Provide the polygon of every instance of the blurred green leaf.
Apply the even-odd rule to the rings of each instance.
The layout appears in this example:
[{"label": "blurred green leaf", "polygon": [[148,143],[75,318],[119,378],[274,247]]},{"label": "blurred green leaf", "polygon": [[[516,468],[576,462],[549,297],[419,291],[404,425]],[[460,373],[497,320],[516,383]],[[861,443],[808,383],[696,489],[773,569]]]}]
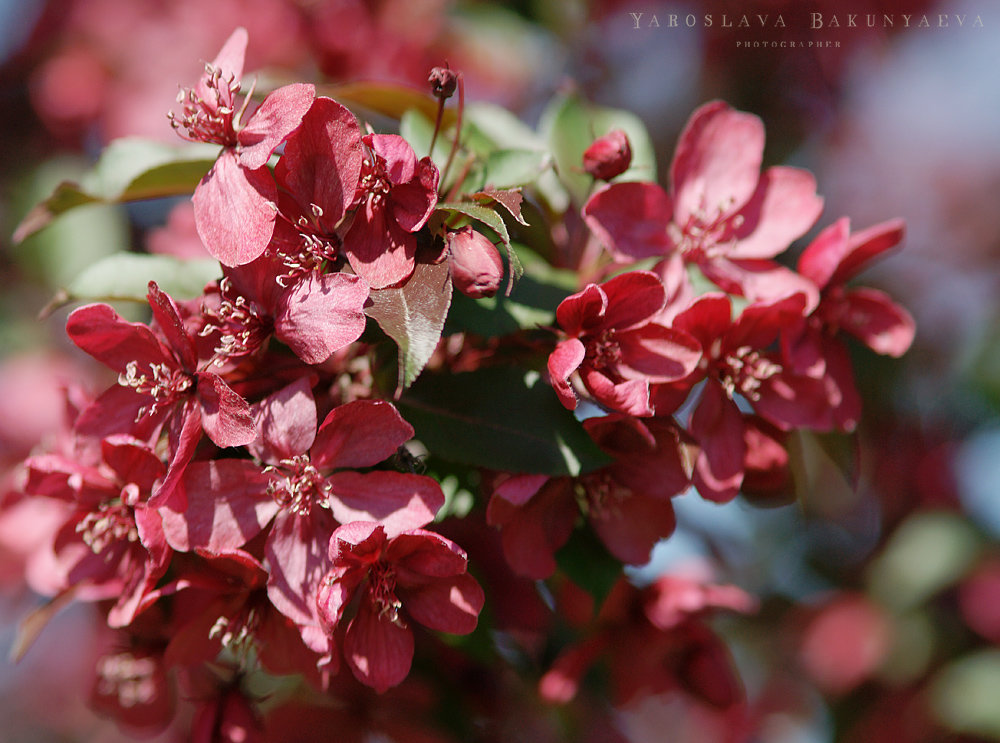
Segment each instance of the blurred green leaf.
[{"label": "blurred green leaf", "polygon": [[632,151],[632,165],[617,179],[655,181],[657,177],[654,148],[645,125],[635,114],[622,110],[598,106],[588,103],[575,93],[556,97],[549,105],[542,117],[541,129],[553,154],[558,175],[578,205],[585,203],[594,181],[582,168],[582,154],[595,139],[617,128],[624,130],[629,139]]},{"label": "blurred green leaf", "polygon": [[938,592],[952,585],[966,573],[981,551],[981,537],[975,528],[958,514],[946,512],[923,512],[911,516],[895,531],[883,550],[870,564],[867,577],[870,593],[884,605],[897,610],[904,610],[917,606]]},{"label": "blurred green leaf", "polygon": [[192,192],[201,178],[213,166],[219,151],[219,146],[196,143],[174,145],[138,138],[124,138],[113,141],[104,151],[95,166],[83,175],[78,182],[66,180],[60,183],[48,197],[29,211],[15,230],[12,238],[16,244],[45,227],[58,216],[82,205],[93,203],[114,203],[188,194]]},{"label": "blurred green leaf", "polygon": [[[316,94],[333,98],[348,106],[355,105],[400,121],[409,110],[417,110],[431,121],[435,120],[439,102],[429,93],[429,88],[425,91],[417,88],[396,83],[367,81],[316,86]],[[455,123],[456,115],[454,107],[446,107],[443,116],[443,126],[450,127]]]},{"label": "blurred green leaf", "polygon": [[573,414],[561,405],[551,388],[536,374],[513,368],[493,367],[465,373],[445,375],[426,374],[404,394],[398,403],[404,416],[416,429],[417,438],[440,458],[458,463],[516,472],[575,475],[606,464],[609,459],[591,440]]},{"label": "blurred green leaf", "polygon": [[573,582],[586,591],[595,599],[595,607],[599,608],[622,574],[622,564],[609,553],[603,544],[589,528],[576,528],[568,541],[556,554],[556,560],[559,567]]},{"label": "blurred green leaf", "polygon": [[997,703],[997,692],[1000,688],[1000,650],[991,649],[982,651],[954,661],[942,669],[931,681],[929,693],[930,705],[934,715],[944,726],[958,733],[981,736],[994,740],[1000,740],[1000,707]]}]

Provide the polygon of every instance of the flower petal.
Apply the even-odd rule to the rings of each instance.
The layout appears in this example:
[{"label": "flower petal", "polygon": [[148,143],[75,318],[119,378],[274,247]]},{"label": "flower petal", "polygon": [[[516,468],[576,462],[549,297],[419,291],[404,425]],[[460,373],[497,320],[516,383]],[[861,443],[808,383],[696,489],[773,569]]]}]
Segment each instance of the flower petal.
[{"label": "flower petal", "polygon": [[381,693],[402,682],[408,674],[412,663],[414,642],[411,630],[374,611],[369,601],[363,601],[357,615],[351,622],[346,633],[343,650],[346,662],[359,681]]},{"label": "flower petal", "polygon": [[397,590],[404,609],[415,621],[433,630],[455,634],[467,634],[475,630],[478,622],[478,616],[485,602],[485,596],[482,588],[472,576],[464,573],[448,578],[437,579],[411,589],[400,587]]},{"label": "flower petal", "polygon": [[623,262],[664,255],[673,251],[674,245],[666,230],[672,215],[672,205],[669,195],[656,183],[625,182],[610,185],[595,192],[588,200],[583,209],[584,220],[591,230],[617,260]]},{"label": "flower petal", "polygon": [[413,437],[414,431],[390,402],[378,400],[358,400],[335,408],[329,413],[320,426],[310,454],[314,465],[321,469],[369,467],[383,461],[394,454],[401,445]]},{"label": "flower petal", "polygon": [[336,520],[343,524],[355,521],[371,521],[381,523],[389,536],[408,530],[421,527],[432,521],[437,512],[444,504],[444,494],[436,481],[427,476],[387,471],[378,471],[366,473],[346,471],[332,474],[326,479],[332,491],[329,501],[330,510]]},{"label": "flower petal", "polygon": [[253,171],[266,165],[272,153],[302,122],[304,116],[312,104],[315,96],[315,87],[310,84],[297,83],[284,86],[273,91],[264,100],[237,135],[240,166]]},{"label": "flower petal", "polygon": [[275,321],[275,335],[288,346],[301,359],[309,364],[319,364],[327,360],[331,354],[356,340],[365,329],[366,321],[363,307],[369,296],[368,287],[361,278],[344,273],[320,274],[311,272],[293,286],[280,300]]}]

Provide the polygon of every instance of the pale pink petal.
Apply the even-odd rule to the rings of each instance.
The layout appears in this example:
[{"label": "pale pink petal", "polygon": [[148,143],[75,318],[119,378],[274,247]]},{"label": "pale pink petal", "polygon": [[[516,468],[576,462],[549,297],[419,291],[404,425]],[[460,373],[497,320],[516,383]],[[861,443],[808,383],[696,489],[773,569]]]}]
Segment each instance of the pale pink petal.
[{"label": "pale pink petal", "polygon": [[840,320],[840,328],[854,336],[877,353],[897,357],[901,356],[911,347],[915,334],[915,322],[910,314],[883,292],[869,288],[860,288],[848,292],[845,297],[848,308]]},{"label": "pale pink petal", "polygon": [[757,190],[738,215],[739,224],[732,237],[737,242],[728,252],[729,257],[742,259],[773,258],[787,249],[793,241],[805,234],[815,223],[823,210],[823,199],[817,194],[815,177],[807,171],[789,167],[778,166],[767,169],[761,177]]},{"label": "pale pink petal", "polygon": [[275,319],[275,335],[306,363],[319,364],[327,360],[331,354],[356,340],[365,329],[366,319],[363,309],[369,295],[368,287],[361,278],[344,273],[322,274],[311,272],[285,293],[279,303]]},{"label": "pale pink petal", "polygon": [[322,469],[369,467],[383,461],[394,454],[400,446],[414,436],[414,429],[402,417],[391,403],[378,400],[361,400],[345,404],[333,409],[321,424],[311,451],[311,457],[315,466]]},{"label": "pale pink petal", "polygon": [[364,473],[345,471],[332,474],[327,480],[331,490],[329,501],[330,510],[336,520],[343,524],[358,521],[372,521],[383,525],[387,534],[391,536],[407,530],[419,528],[430,522],[444,503],[444,495],[436,481],[431,478],[420,475],[387,471]]},{"label": "pale pink petal", "polygon": [[244,127],[237,133],[239,162],[242,167],[252,170],[265,166],[274,150],[301,124],[303,117],[312,105],[315,95],[315,87],[310,84],[297,83],[278,88],[268,95],[254,113]]},{"label": "pale pink petal", "polygon": [[588,200],[583,209],[584,220],[591,230],[615,258],[621,262],[665,255],[673,251],[674,245],[666,230],[672,215],[672,205],[669,195],[656,183],[626,182],[612,184],[595,192]]},{"label": "pale pink petal", "polygon": [[585,357],[585,347],[582,342],[575,338],[570,339],[559,342],[548,358],[548,369],[551,383],[561,402],[567,409],[574,410],[578,403],[576,394],[569,381],[570,377],[579,367]]},{"label": "pale pink petal", "polygon": [[250,443],[256,438],[257,428],[248,403],[238,394],[231,389],[220,376],[207,372],[198,372],[197,377],[197,394],[201,410],[201,422],[208,437],[219,447],[243,446]]}]

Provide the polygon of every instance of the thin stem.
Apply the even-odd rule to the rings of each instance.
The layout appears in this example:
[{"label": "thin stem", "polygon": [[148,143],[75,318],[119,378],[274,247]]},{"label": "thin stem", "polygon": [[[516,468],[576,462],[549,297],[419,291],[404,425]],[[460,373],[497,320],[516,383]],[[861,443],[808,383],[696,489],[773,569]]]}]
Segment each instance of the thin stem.
[{"label": "thin stem", "polygon": [[458,89],[458,103],[455,127],[455,138],[453,139],[452,146],[441,176],[440,181],[443,185],[446,181],[448,172],[450,168],[458,148],[461,134],[464,106],[464,78],[461,72],[457,73]]},{"label": "thin stem", "polygon": [[433,158],[434,149],[441,125],[445,103],[445,98],[439,98],[437,113],[433,134],[428,153],[428,157]]}]

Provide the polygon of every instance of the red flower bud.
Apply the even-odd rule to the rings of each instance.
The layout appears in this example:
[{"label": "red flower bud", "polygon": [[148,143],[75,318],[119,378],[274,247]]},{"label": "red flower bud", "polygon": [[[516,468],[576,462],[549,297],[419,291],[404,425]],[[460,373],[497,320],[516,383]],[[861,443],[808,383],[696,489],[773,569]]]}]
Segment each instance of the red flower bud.
[{"label": "red flower bud", "polygon": [[497,249],[491,241],[483,235],[467,226],[450,234],[449,243],[451,258],[451,273],[454,286],[460,291],[468,296],[476,298],[493,296],[497,291],[503,276],[503,265]]},{"label": "red flower bud", "polygon": [[429,74],[428,81],[431,87],[432,94],[437,98],[444,100],[450,98],[454,93],[457,87],[458,77],[457,73],[446,67],[434,67]]},{"label": "red flower bud", "polygon": [[630,165],[632,156],[630,144],[625,132],[619,128],[597,139],[587,148],[583,155],[583,165],[586,172],[595,178],[608,181],[626,171]]}]

